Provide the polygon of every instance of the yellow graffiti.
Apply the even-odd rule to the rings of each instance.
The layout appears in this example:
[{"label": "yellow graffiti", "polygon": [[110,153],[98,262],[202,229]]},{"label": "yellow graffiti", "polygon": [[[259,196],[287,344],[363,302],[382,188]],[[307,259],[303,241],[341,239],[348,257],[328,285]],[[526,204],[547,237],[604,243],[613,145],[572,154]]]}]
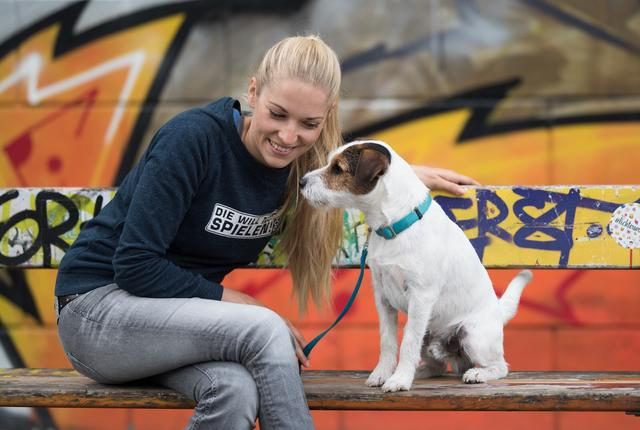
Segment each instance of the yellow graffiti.
[{"label": "yellow graffiti", "polygon": [[457,143],[457,138],[472,113],[469,108],[415,119],[386,129],[371,136],[385,141],[392,145],[399,154],[412,163],[449,167],[476,178],[487,185],[623,184],[638,184],[640,180],[637,165],[640,160],[637,144],[640,133],[640,122],[616,123],[597,122],[525,129],[506,133],[501,133]]}]

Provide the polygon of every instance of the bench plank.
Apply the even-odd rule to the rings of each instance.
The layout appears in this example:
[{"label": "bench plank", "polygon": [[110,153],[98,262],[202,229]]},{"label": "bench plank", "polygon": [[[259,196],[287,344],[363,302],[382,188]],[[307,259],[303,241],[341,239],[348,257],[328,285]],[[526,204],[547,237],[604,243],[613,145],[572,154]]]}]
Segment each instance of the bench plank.
[{"label": "bench plank", "polygon": [[[452,375],[430,379],[417,379],[409,392],[382,393],[380,389],[367,387],[364,383],[369,372],[363,371],[303,371],[302,376],[310,409],[322,410],[390,410],[445,411],[461,410],[474,411],[624,411],[637,413],[640,409],[640,372],[514,372],[504,379],[484,384],[470,385],[461,383],[460,378]],[[97,383],[69,369],[16,369],[0,369],[0,406],[127,408],[194,408],[194,403],[182,395],[168,389],[150,385],[129,384],[123,385],[105,385]]]}]

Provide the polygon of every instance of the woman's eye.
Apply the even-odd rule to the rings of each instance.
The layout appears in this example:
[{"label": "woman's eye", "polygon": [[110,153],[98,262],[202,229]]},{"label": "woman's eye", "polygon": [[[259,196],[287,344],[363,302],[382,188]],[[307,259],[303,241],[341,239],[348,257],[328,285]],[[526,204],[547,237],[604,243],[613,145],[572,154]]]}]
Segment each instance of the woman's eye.
[{"label": "woman's eye", "polygon": [[280,118],[284,118],[285,116],[284,114],[271,110],[270,109],[270,114],[272,117],[280,119]]},{"label": "woman's eye", "polygon": [[317,128],[319,124],[314,122],[306,122],[305,121],[304,126],[309,129],[313,129]]}]

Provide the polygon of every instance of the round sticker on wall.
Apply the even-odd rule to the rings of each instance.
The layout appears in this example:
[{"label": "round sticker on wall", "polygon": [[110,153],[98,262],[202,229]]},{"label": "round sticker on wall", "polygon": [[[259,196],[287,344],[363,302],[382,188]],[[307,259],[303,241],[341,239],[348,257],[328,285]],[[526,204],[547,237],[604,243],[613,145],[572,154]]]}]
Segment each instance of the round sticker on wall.
[{"label": "round sticker on wall", "polygon": [[609,225],[609,231],[618,244],[625,248],[640,248],[640,204],[636,203],[621,205],[614,212]]}]

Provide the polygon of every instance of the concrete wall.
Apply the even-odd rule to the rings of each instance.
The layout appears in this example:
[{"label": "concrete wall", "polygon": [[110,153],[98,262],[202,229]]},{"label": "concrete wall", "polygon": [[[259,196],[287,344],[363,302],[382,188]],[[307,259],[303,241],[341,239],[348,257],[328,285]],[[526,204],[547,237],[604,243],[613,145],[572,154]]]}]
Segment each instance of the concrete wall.
[{"label": "concrete wall", "polygon": [[[84,4],[59,1],[0,0],[0,187],[33,186],[113,186],[128,171],[159,126],[177,112],[227,94],[241,99],[248,79],[263,51],[285,35],[318,32],[341,56],[344,76],[341,118],[346,135],[384,138],[411,162],[443,166],[466,173],[485,184],[599,184],[640,183],[640,6],[633,0],[422,0],[212,1],[192,2],[96,0]],[[636,370],[640,348],[640,274],[636,271],[537,271],[535,284],[526,290],[520,312],[506,330],[505,352],[513,370]],[[0,272],[0,366],[69,367],[57,340],[51,304],[54,272]],[[315,421],[320,429],[450,428],[621,429],[638,427],[637,418],[617,414],[429,413],[317,412]],[[185,424],[189,413],[146,411],[37,410],[0,410],[0,428],[149,429],[177,428]],[[351,313],[314,357],[313,368],[371,369],[376,362],[377,322],[370,291],[365,290]],[[289,300],[289,276],[283,271],[242,271],[232,274],[225,284],[251,293],[297,323],[309,339],[333,319],[334,311],[314,312],[299,319]],[[357,272],[337,271],[333,301],[340,304],[353,287]],[[501,292],[513,272],[495,271],[490,275]]]}]

